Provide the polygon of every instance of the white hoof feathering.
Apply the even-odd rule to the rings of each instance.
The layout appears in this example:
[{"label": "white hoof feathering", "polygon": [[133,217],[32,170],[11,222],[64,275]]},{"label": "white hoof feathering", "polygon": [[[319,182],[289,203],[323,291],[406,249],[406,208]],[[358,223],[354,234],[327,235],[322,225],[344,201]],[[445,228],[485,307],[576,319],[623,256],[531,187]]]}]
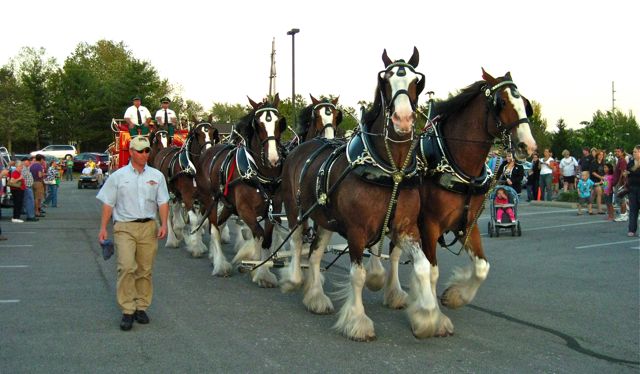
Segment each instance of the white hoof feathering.
[{"label": "white hoof feathering", "polygon": [[197,258],[201,257],[203,253],[207,252],[207,247],[202,241],[202,237],[201,230],[198,230],[193,234],[190,233],[190,229],[195,227],[198,221],[197,216],[194,212],[190,211],[189,214],[189,220],[190,224],[185,233],[184,239],[187,246],[187,250],[191,253],[192,256]]},{"label": "white hoof feathering", "polygon": [[302,248],[302,228],[297,228],[291,236],[292,255],[289,264],[281,270],[280,275],[281,275],[280,286],[282,292],[292,292],[300,288],[304,281],[303,275],[300,264]]},{"label": "white hoof feathering", "polygon": [[321,314],[321,315],[334,313],[335,310],[332,302],[329,298],[324,292],[322,287],[310,287],[306,285],[311,283],[307,277],[307,281],[305,284],[305,291],[303,299],[303,303],[307,309],[309,311],[315,314]]},{"label": "white hoof feathering", "polygon": [[221,238],[221,242],[226,244],[231,242],[230,230],[227,224],[226,224],[222,227]]},{"label": "white hoof feathering", "polygon": [[316,243],[317,247],[312,253],[309,260],[309,269],[304,289],[303,303],[310,312],[317,314],[327,314],[335,312],[332,302],[326,295],[323,288],[324,281],[324,277],[320,271],[320,267],[326,246],[331,238],[333,232],[323,229],[319,229],[317,235]]},{"label": "white hoof feathering", "polygon": [[209,256],[212,261],[213,267],[212,275],[224,277],[230,276],[232,268],[230,263],[226,259],[222,250],[220,240],[220,235],[218,229],[213,225],[211,225],[210,234],[210,247]]},{"label": "white hoof feathering", "polygon": [[339,312],[338,316],[338,320],[334,326],[335,329],[350,339],[357,341],[371,341],[376,339],[373,321],[365,314],[364,307],[362,303],[362,291],[364,287],[366,272],[362,265],[352,264],[350,274],[351,280],[341,292],[347,298]]},{"label": "white hoof feathering", "polygon": [[443,293],[441,299],[443,305],[449,308],[454,309],[464,306],[471,302],[474,298],[479,288],[486,278],[490,267],[489,263],[485,260],[474,257],[473,263],[464,268],[455,268],[452,276],[447,284],[447,288]]},{"label": "white hoof feathering", "polygon": [[385,280],[386,272],[381,262],[380,257],[372,255],[367,263],[366,268],[366,280],[365,284],[368,289],[372,291],[378,291],[383,288]]},{"label": "white hoof feathering", "polygon": [[237,251],[237,252],[232,261],[235,264],[237,264],[244,260],[257,260],[260,258],[260,254],[256,252],[256,241],[253,237],[248,240],[245,240],[240,246]]},{"label": "white hoof feathering", "polygon": [[448,317],[441,313],[439,308],[438,301],[433,292],[431,285],[432,274],[431,273],[432,267],[417,244],[410,251],[414,265],[414,271],[412,275],[411,286],[411,292],[409,304],[407,311],[414,336],[420,338],[424,338],[436,336],[448,336],[453,334],[453,326]]}]

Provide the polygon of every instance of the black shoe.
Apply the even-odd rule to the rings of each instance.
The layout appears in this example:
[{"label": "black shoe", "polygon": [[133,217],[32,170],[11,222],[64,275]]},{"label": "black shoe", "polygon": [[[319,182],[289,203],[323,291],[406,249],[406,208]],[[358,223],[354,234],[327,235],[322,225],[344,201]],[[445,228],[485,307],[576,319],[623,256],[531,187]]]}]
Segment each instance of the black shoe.
[{"label": "black shoe", "polygon": [[35,218],[28,218],[24,221],[31,222],[35,222],[39,221],[39,219],[34,217]]},{"label": "black shoe", "polygon": [[120,325],[121,330],[125,331],[132,330],[133,320],[134,319],[132,314],[123,314],[122,319]]},{"label": "black shoe", "polygon": [[148,316],[145,311],[139,310],[138,310],[133,314],[135,321],[141,324],[147,324],[151,321],[150,320]]}]

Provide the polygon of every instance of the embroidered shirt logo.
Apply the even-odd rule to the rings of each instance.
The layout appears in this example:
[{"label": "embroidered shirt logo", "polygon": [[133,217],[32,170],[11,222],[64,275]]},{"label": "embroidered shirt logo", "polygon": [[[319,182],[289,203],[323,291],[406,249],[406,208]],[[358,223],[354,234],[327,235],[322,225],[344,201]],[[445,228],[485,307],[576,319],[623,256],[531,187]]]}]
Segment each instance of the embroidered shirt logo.
[{"label": "embroidered shirt logo", "polygon": [[150,180],[146,182],[148,184],[152,186],[154,186],[158,184],[157,182],[153,180]]}]

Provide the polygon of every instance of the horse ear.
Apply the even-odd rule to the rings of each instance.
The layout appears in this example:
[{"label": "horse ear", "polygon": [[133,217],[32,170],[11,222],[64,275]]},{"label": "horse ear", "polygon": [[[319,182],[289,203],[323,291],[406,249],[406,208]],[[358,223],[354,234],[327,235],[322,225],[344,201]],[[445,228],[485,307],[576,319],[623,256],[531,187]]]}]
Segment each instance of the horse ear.
[{"label": "horse ear", "polygon": [[273,107],[276,108],[279,106],[280,99],[279,98],[279,93],[276,93],[275,98],[274,96]]},{"label": "horse ear", "polygon": [[512,78],[510,72],[507,72],[505,75],[506,80],[512,81]]},{"label": "horse ear", "polygon": [[285,132],[287,128],[286,117],[282,117],[278,122],[279,129],[280,133],[281,134]]},{"label": "horse ear", "polygon": [[316,105],[320,102],[314,97],[312,97],[314,96],[310,94],[310,95],[312,102],[313,105]]},{"label": "horse ear", "polygon": [[482,78],[486,81],[492,84],[494,84],[496,80],[488,73],[483,69],[485,68],[481,68],[482,70]]},{"label": "horse ear", "polygon": [[213,113],[211,113],[210,115],[209,113],[208,119],[208,123],[213,123]]},{"label": "horse ear", "polygon": [[339,110],[337,111],[336,120],[336,127],[339,126],[343,119],[343,114],[341,110]]},{"label": "horse ear", "polygon": [[382,57],[383,63],[384,61],[385,68],[389,66],[392,62],[390,58],[388,57],[386,49],[384,49]]},{"label": "horse ear", "polygon": [[247,96],[248,99],[250,104],[254,110],[257,110],[259,107],[261,105],[255,102],[249,97]]},{"label": "horse ear", "polygon": [[194,115],[191,115],[190,119],[192,123],[198,123],[198,122]]},{"label": "horse ear", "polygon": [[408,60],[408,64],[414,67],[415,69],[418,65],[419,61],[419,53],[416,47],[414,45],[413,53],[409,61]]},{"label": "horse ear", "polygon": [[533,109],[531,104],[528,99],[526,99],[523,95],[522,97],[525,105],[526,115],[528,117],[534,116],[533,115]]},{"label": "horse ear", "polygon": [[333,105],[337,105],[339,98],[339,96],[335,98],[336,99],[331,100],[331,102]]},{"label": "horse ear", "polygon": [[213,129],[213,134],[214,144],[216,144],[220,143],[220,137],[218,129],[217,130],[214,126]]}]

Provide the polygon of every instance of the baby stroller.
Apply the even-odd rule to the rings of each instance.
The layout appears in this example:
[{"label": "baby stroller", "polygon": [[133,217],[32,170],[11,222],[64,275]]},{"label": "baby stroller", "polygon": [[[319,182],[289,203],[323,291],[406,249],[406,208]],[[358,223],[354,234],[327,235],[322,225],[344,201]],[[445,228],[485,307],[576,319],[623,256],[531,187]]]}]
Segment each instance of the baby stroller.
[{"label": "baby stroller", "polygon": [[[489,203],[491,216],[488,225],[488,233],[490,237],[499,237],[501,228],[503,230],[511,230],[512,236],[521,236],[522,232],[520,222],[518,219],[518,205],[519,197],[517,192],[512,188],[506,185],[499,185],[493,190],[489,196]],[[496,195],[499,189],[505,190],[509,203],[507,204],[497,204],[495,201]],[[510,215],[505,211],[510,208],[512,208],[514,218],[512,221]],[[503,209],[500,223],[498,220],[498,209]]]}]

